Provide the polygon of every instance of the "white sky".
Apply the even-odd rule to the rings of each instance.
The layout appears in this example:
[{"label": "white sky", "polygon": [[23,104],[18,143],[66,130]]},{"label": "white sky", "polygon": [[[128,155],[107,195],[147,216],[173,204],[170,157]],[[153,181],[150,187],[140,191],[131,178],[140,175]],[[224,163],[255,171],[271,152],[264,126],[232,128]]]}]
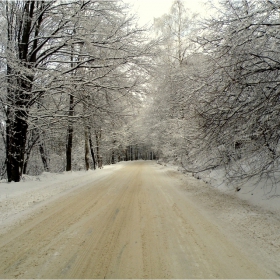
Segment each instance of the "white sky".
[{"label": "white sky", "polygon": [[[132,4],[134,8],[133,12],[136,12],[139,16],[139,21],[141,25],[148,23],[153,23],[153,19],[161,16],[166,13],[168,13],[172,4],[173,0],[124,0],[124,2]],[[206,14],[208,8],[205,4],[216,0],[183,0],[184,3],[186,8],[187,8],[193,12],[198,13],[202,16]]]}]

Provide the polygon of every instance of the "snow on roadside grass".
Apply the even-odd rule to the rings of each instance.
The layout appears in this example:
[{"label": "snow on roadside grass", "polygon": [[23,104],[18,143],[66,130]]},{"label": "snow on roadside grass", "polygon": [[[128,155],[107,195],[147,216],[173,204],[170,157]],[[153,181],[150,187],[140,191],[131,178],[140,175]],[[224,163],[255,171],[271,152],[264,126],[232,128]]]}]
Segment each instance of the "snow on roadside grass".
[{"label": "snow on roadside grass", "polygon": [[35,209],[42,206],[44,202],[48,202],[52,199],[55,199],[66,193],[89,183],[94,183],[105,178],[122,167],[127,163],[119,163],[114,165],[106,166],[102,169],[85,171],[65,172],[58,174],[45,172],[39,176],[24,176],[21,182],[17,183],[14,182],[8,183],[4,180],[0,181],[0,220],[1,230],[5,226],[9,225],[20,219],[23,215],[31,213]]},{"label": "snow on roadside grass", "polygon": [[214,187],[223,192],[233,194],[241,199],[246,201],[250,203],[251,205],[258,206],[269,211],[276,212],[280,214],[280,185],[272,185],[272,183],[265,180],[260,180],[252,178],[248,180],[248,181],[238,185],[238,191],[236,190],[237,185],[231,184],[226,183],[225,178],[225,169],[219,169],[217,170],[212,170],[208,176],[210,185]]},{"label": "snow on roadside grass", "polygon": [[[195,174],[194,178],[198,179],[219,191],[226,194],[233,195],[245,201],[254,206],[260,207],[265,210],[274,212],[280,215],[280,185],[273,186],[265,181],[256,182],[256,180],[251,179],[241,185],[239,191],[236,191],[236,185],[227,183],[226,179],[225,170],[221,168],[210,171]],[[167,168],[178,171],[184,173],[183,169],[171,163],[167,164],[163,164],[161,168],[162,168],[163,172]],[[190,174],[187,175],[190,176]]]}]

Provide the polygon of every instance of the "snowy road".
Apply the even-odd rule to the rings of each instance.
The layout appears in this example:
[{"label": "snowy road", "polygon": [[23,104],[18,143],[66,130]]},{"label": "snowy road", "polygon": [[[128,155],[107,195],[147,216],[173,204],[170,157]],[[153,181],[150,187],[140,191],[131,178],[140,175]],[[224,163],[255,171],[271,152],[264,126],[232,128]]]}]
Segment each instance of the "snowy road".
[{"label": "snowy road", "polygon": [[[237,223],[231,214],[225,219],[214,214],[222,212],[209,203],[210,191],[203,194],[206,198],[195,195],[193,185],[187,190],[184,176],[150,162],[139,161],[127,164],[95,183],[88,183],[65,194],[44,205],[22,222],[12,227],[0,236],[0,278],[198,278],[279,278],[279,267],[275,267],[274,262],[279,264],[279,247],[267,248],[264,240],[255,241],[250,232],[246,235],[248,228],[236,227]],[[214,191],[213,202],[219,196]],[[232,228],[235,221],[236,236]],[[264,251],[260,254],[260,243]],[[202,205],[196,204],[202,198]],[[273,254],[269,260],[269,251]]]}]

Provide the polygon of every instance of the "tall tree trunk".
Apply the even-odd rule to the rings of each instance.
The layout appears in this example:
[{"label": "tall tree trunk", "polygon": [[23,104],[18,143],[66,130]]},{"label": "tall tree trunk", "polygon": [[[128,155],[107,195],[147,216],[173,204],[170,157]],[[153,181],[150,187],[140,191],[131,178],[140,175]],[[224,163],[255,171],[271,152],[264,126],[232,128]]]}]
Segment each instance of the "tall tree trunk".
[{"label": "tall tree trunk", "polygon": [[128,161],[128,157],[129,159],[128,154],[128,147],[126,147],[125,154],[125,161]]},{"label": "tall tree trunk", "polygon": [[111,158],[111,163],[114,164],[117,162],[116,157],[116,145],[117,141],[116,138],[116,134],[117,133],[113,132],[113,141],[112,145],[113,143]]},{"label": "tall tree trunk", "polygon": [[[69,115],[68,124],[67,136],[66,153],[66,171],[71,171],[72,169],[72,156],[73,136],[73,122],[72,118],[74,115],[74,96],[73,92],[70,93],[69,106],[69,110],[68,117]],[[71,63],[71,68],[75,67],[74,66],[74,48],[75,47],[71,46],[71,53],[70,57]],[[74,72],[71,74],[74,75]],[[75,29],[74,32],[75,34]]]},{"label": "tall tree trunk", "polygon": [[72,169],[72,155],[73,137],[73,122],[72,118],[74,115],[74,97],[71,93],[70,97],[69,106],[69,117],[67,135],[66,154],[66,171],[71,171]]},{"label": "tall tree trunk", "polygon": [[95,131],[96,143],[96,149],[97,163],[99,169],[100,167],[100,161],[99,146],[99,138],[97,132],[98,131]]},{"label": "tall tree trunk", "polygon": [[30,154],[26,154],[26,158],[24,162],[23,169],[23,174],[27,174],[27,168],[29,160],[29,158]]},{"label": "tall tree trunk", "polygon": [[[27,136],[28,125],[27,121],[28,117],[28,103],[30,98],[30,94],[32,87],[33,77],[29,76],[24,77],[16,80],[8,80],[8,94],[7,98],[9,103],[6,114],[7,119],[6,122],[6,158],[7,172],[8,182],[19,182],[21,177],[23,173],[24,157],[25,153],[25,148]],[[12,83],[15,82],[19,89],[20,90],[12,90],[16,86]],[[9,71],[13,72],[11,69]]]},{"label": "tall tree trunk", "polygon": [[111,163],[113,164],[117,163],[115,161],[115,152],[113,149],[111,156]]},{"label": "tall tree trunk", "polygon": [[44,171],[47,172],[49,171],[49,159],[46,153],[45,147],[43,146],[45,146],[43,142],[40,142],[39,147],[39,149],[40,153],[44,168]]},{"label": "tall tree trunk", "polygon": [[138,147],[136,144],[134,152],[135,156],[134,154],[134,159],[136,160],[140,159],[138,157]]},{"label": "tall tree trunk", "polygon": [[88,171],[90,167],[89,154],[89,140],[88,133],[88,129],[85,125],[84,129],[85,143],[85,167],[87,171]]},{"label": "tall tree trunk", "polygon": [[112,152],[111,157],[112,164],[115,164],[117,162],[116,157],[117,159],[116,155],[116,151],[115,148],[116,140],[113,140],[113,148]]},{"label": "tall tree trunk", "polygon": [[101,128],[99,131],[95,130],[96,142],[96,150],[97,162],[98,168],[102,168],[102,156],[100,154],[100,148],[101,132]]},{"label": "tall tree trunk", "polygon": [[90,127],[88,128],[89,132],[89,141],[91,154],[93,162],[93,167],[95,171],[96,168],[96,162],[94,153],[94,149],[93,145],[92,138],[90,130]]},{"label": "tall tree trunk", "polygon": [[17,111],[12,115],[15,115],[13,119],[8,113],[8,117],[6,127],[6,141],[7,145],[6,154],[6,158],[7,172],[8,182],[19,182],[23,171],[25,148],[28,125],[24,117],[19,116],[24,115],[21,111]]},{"label": "tall tree trunk", "polygon": [[[7,30],[7,47],[8,51],[7,64],[7,100],[8,102],[6,116],[7,116],[6,125],[6,161],[8,182],[14,181],[19,183],[23,170],[25,147],[27,135],[28,123],[27,124],[29,103],[31,97],[32,85],[34,78],[30,73],[30,69],[32,65],[28,63],[29,39],[35,3],[34,1],[27,1],[24,3],[23,20],[15,23],[14,18],[13,11],[9,10],[8,5],[6,7],[6,13],[8,21]],[[17,40],[18,59],[23,64],[20,73],[14,65],[13,58],[8,54],[14,52],[13,46],[14,34],[20,30]],[[36,51],[34,51],[32,62],[36,61]],[[29,71],[26,72],[22,71],[25,69]],[[16,77],[18,78],[12,78],[12,76]]]}]

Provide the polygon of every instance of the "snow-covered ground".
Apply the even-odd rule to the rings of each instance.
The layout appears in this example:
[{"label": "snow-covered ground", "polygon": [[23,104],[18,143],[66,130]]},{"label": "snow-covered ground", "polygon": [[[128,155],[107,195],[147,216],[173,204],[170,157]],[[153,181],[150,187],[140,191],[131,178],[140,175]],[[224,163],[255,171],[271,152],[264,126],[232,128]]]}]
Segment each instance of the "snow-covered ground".
[{"label": "snow-covered ground", "polygon": [[[86,171],[66,172],[60,174],[48,173],[44,173],[39,176],[25,176],[21,182],[17,183],[8,183],[4,180],[0,181],[0,231],[19,220],[23,215],[27,215],[53,200],[71,191],[87,184],[93,184],[105,178],[130,162],[122,162],[115,165],[106,166],[102,169]],[[241,190],[237,192],[233,186],[228,186],[223,180],[223,175],[221,171],[213,171],[202,179],[207,182],[214,188],[247,201],[251,204],[265,209],[280,214],[280,186],[276,191],[274,197],[268,194],[261,184],[257,186],[253,184],[248,183],[242,186]],[[167,168],[176,169],[178,168],[169,164]]]},{"label": "snow-covered ground", "polygon": [[90,183],[93,184],[105,178],[128,163],[123,162],[115,165],[108,165],[101,169],[85,171],[66,172],[58,174],[52,173],[44,173],[39,176],[24,176],[21,182],[17,183],[12,182],[8,183],[4,180],[0,181],[0,229],[3,230],[8,226],[19,220],[24,215],[28,215],[33,211],[55,199],[75,189]]},{"label": "snow-covered ground", "polygon": [[216,188],[226,193],[234,194],[241,199],[248,201],[250,204],[261,207],[267,210],[279,213],[280,215],[280,185],[272,185],[272,183],[268,181],[262,180],[264,181],[257,182],[257,180],[251,179],[238,186],[239,191],[236,190],[236,186],[233,184],[229,184],[224,180],[225,176],[223,170],[214,170],[208,175],[209,183]]},{"label": "snow-covered ground", "polygon": [[[278,213],[280,216],[280,185],[273,185],[269,182],[264,180],[257,182],[257,180],[251,179],[246,182],[242,184],[238,184],[233,183],[229,184],[226,179],[225,171],[223,168],[214,170],[200,173],[193,176],[198,179],[203,181],[221,192],[236,196],[237,197],[248,202],[250,204],[254,206],[260,207],[266,210]],[[179,171],[183,172],[183,168],[173,167],[173,168]],[[172,167],[172,164],[167,166]],[[238,191],[236,190],[238,186]]]}]

